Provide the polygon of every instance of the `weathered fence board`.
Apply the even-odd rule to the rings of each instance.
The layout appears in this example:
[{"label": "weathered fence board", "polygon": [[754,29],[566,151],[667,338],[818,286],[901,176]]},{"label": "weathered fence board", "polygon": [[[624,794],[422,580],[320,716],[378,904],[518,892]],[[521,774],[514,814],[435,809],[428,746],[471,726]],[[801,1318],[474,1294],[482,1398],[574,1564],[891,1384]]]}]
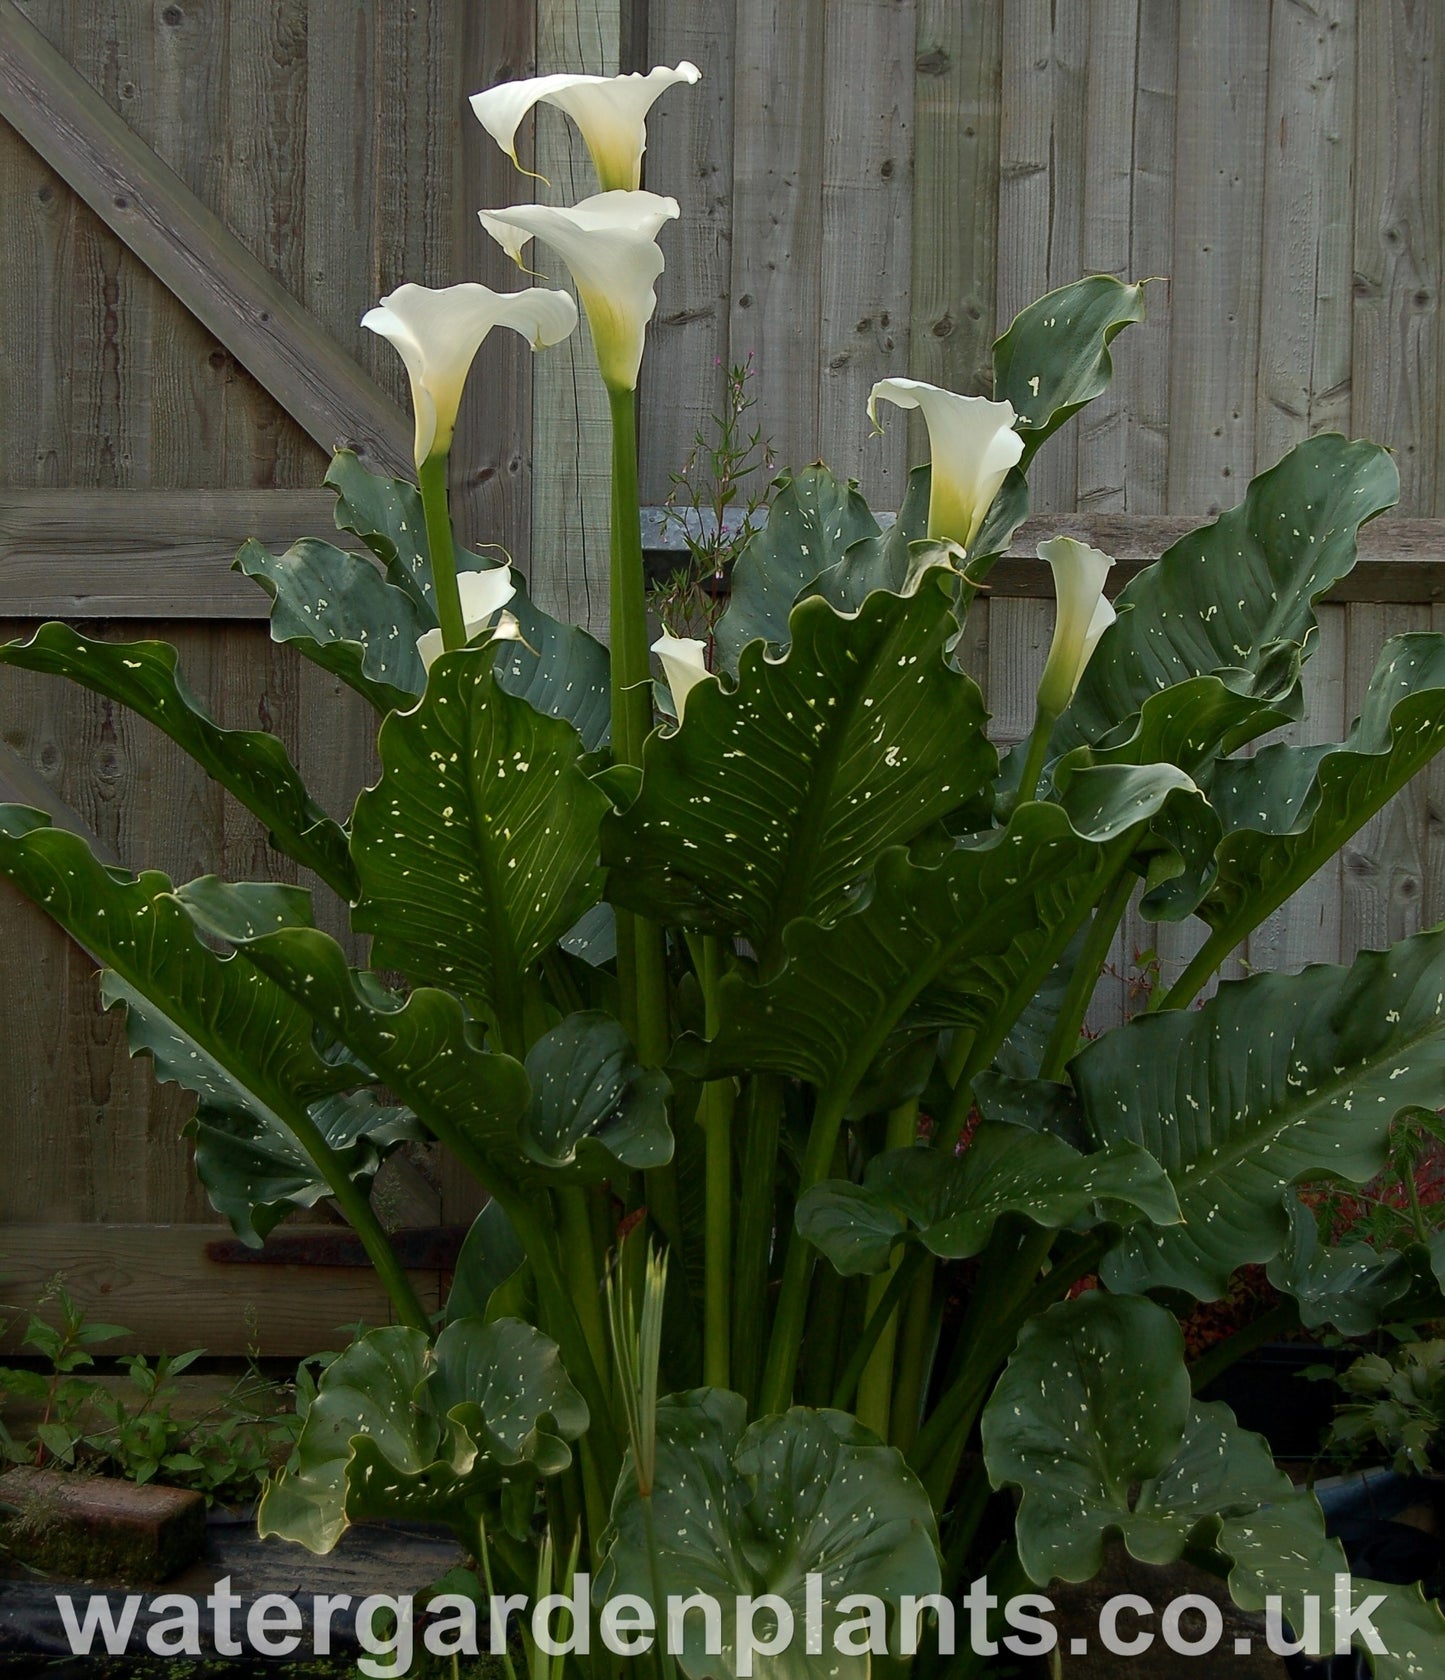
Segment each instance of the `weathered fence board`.
[{"label": "weathered fence board", "polygon": [[[1114,390],[1039,457],[1031,520],[970,619],[959,655],[983,683],[1004,737],[1023,734],[1053,610],[1033,545],[1062,528],[1118,554],[1117,581],[1222,506],[1288,445],[1328,427],[1375,437],[1396,449],[1405,489],[1398,516],[1367,529],[1362,564],[1325,603],[1300,740],[1337,739],[1355,712],[1381,639],[1405,627],[1445,627],[1444,347],[1440,333],[1443,23],[1425,0],[1320,0],[1309,8],[1247,0],[717,0],[439,0],[183,4],[0,0],[0,284],[8,301],[0,380],[0,619],[17,635],[48,614],[80,618],[109,636],[170,635],[196,691],[225,722],[274,728],[339,815],[375,770],[363,706],[267,640],[264,598],[228,564],[247,534],[276,546],[332,527],[323,446],[354,435],[409,461],[406,380],[391,348],[359,327],[363,310],[401,281],[528,284],[479,229],[478,207],[594,191],[586,156],[551,108],[519,140],[550,186],[520,176],[474,123],[465,95],[536,69],[634,69],[691,58],[707,79],[666,94],[651,119],[645,185],[679,199],[640,398],[644,499],[658,503],[722,397],[724,368],[752,354],[758,419],[785,466],[824,456],[887,509],[925,444],[917,419],[872,436],[863,409],[872,381],[896,373],[985,392],[991,339],[1033,294],[1090,270],[1148,278],[1148,320],[1117,341]],[[200,1290],[196,1342],[243,1348],[246,1292],[202,1252],[212,1225],[177,1135],[185,1105],[127,1057],[117,1019],[100,1017],[89,960],[8,892],[0,904],[11,986],[0,1035],[7,1173],[0,1202],[29,1289],[66,1264],[155,1346],[173,1276]],[[461,418],[451,478],[466,537],[504,545],[545,601],[604,625],[606,418],[582,342],[535,360],[511,333],[484,346]],[[0,793],[41,803],[125,862],[240,876],[287,872],[256,825],[150,730],[93,697],[24,673],[0,672]],[[1445,914],[1445,766],[1369,824],[1339,863],[1254,934],[1232,970],[1346,956]],[[360,1279],[325,1276],[332,1306],[270,1274],[253,1282],[266,1346],[300,1352],[348,1317],[381,1315]],[[386,1182],[392,1220],[465,1220],[471,1191],[443,1161],[398,1165]],[[1144,950],[1176,973],[1195,935],[1128,917],[1099,1018],[1131,1006]]]}]

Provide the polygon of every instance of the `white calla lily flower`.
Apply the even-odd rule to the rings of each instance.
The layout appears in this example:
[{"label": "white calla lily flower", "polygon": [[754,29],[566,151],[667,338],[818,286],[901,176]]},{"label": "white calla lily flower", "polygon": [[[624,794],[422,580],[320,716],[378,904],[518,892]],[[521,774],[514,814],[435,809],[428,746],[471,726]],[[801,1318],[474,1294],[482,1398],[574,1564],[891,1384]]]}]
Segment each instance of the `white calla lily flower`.
[{"label": "white calla lily flower", "polygon": [[401,356],[409,375],[415,420],[415,458],[418,469],[429,456],[449,449],[467,375],[480,345],[495,326],[508,326],[527,338],[533,350],[559,342],[576,328],[577,307],[568,293],[536,287],[505,295],[475,283],[463,283],[436,290],[408,282],[393,291],[363,316],[361,324],[390,341]]},{"label": "white calla lily flower", "polygon": [[652,651],[658,655],[677,716],[678,724],[682,724],[687,695],[701,682],[715,679],[706,664],[706,644],[697,638],[679,638],[665,632],[652,646]]},{"label": "white calla lily flower", "polygon": [[1115,561],[1104,552],[1068,537],[1058,537],[1039,544],[1038,556],[1048,562],[1053,572],[1057,605],[1054,634],[1039,690],[1039,709],[1056,718],[1070,703],[1101,635],[1116,618],[1115,610],[1102,594],[1106,576]]},{"label": "white calla lily flower", "polygon": [[480,123],[519,169],[515,134],[525,116],[539,101],[555,105],[571,116],[591,154],[602,190],[635,190],[640,186],[642,157],[646,146],[646,116],[659,94],[677,83],[696,83],[702,74],[694,64],[683,60],[674,70],[660,65],[644,75],[637,73],[609,77],[581,74],[557,74],[500,84],[471,96],[470,103]]},{"label": "white calla lily flower", "polygon": [[955,545],[966,554],[1010,468],[1017,464],[1023,452],[1023,440],[1014,429],[1016,413],[1010,403],[960,395],[926,383],[902,377],[875,383],[868,400],[868,416],[875,427],[879,427],[876,404],[880,398],[904,409],[919,408],[928,427],[932,464],[928,536],[936,542]]},{"label": "white calla lily flower", "polygon": [[656,239],[665,223],[681,214],[677,200],[646,192],[613,190],[586,199],[570,208],[529,205],[479,212],[483,227],[519,264],[525,243],[535,236],[562,257],[569,269],[587,315],[603,379],[614,391],[636,388],[647,324],[656,309],[655,284],[665,265]]},{"label": "white calla lily flower", "polygon": [[[477,636],[516,594],[516,585],[509,567],[504,566],[485,571],[461,572],[457,578],[467,642]],[[435,627],[417,639],[417,648],[425,669],[429,669],[444,650],[442,631]],[[520,628],[514,615],[503,611],[493,633],[495,638],[520,640]]]}]

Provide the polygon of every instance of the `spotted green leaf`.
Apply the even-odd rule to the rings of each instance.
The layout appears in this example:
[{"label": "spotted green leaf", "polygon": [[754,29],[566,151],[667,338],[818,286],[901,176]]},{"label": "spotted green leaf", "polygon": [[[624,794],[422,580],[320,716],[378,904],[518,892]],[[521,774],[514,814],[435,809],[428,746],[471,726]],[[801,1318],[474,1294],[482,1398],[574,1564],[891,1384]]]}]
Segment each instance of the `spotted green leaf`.
[{"label": "spotted green leaf", "polygon": [[780,478],[765,524],[756,532],[732,570],[728,606],[717,628],[716,646],[719,669],[736,672],[744,646],[756,639],[780,647],[790,641],[789,616],[800,595],[819,574],[841,562],[852,545],[878,534],[878,526],[853,482],[839,483],[824,465],[818,464]]},{"label": "spotted green leaf", "polygon": [[258,1512],[260,1534],[290,1539],[317,1553],[329,1552],[352,1524],[365,1521],[412,1520],[446,1523],[466,1547],[476,1542],[478,1516],[490,1510],[510,1484],[528,1492],[536,1482],[565,1470],[573,1459],[569,1444],[588,1427],[587,1409],[563,1370],[555,1343],[520,1320],[463,1318],[449,1324],[431,1346],[419,1331],[399,1326],[364,1335],[326,1368],[304,1422],[293,1463],[268,1485]]},{"label": "spotted green leaf", "polygon": [[861,1184],[828,1179],[806,1191],[797,1205],[796,1226],[844,1275],[882,1272],[889,1264],[895,1244],[911,1236],[940,1259],[963,1259],[982,1252],[999,1218],[1017,1214],[1046,1229],[1059,1229],[1085,1217],[1103,1201],[1109,1204],[1104,1216],[1118,1219],[1124,1204],[1162,1226],[1178,1221],[1178,1204],[1166,1175],[1148,1151],[1127,1144],[1094,1154],[1082,1154],[1057,1137],[984,1122],[961,1155],[948,1154],[928,1146],[882,1152],[869,1161]]},{"label": "spotted green leaf", "polygon": [[[612,1527],[594,1584],[594,1602],[632,1592],[646,1599],[709,1593],[722,1605],[721,1651],[705,1651],[701,1617],[687,1616],[678,1664],[690,1680],[732,1680],[738,1673],[737,1607],[739,1595],[777,1594],[792,1608],[798,1631],[805,1629],[807,1577],[820,1577],[822,1654],[808,1654],[802,1636],[766,1661],[774,1680],[867,1680],[869,1657],[838,1653],[833,1633],[847,1617],[839,1603],[849,1593],[875,1594],[895,1617],[902,1598],[940,1590],[935,1521],[925,1493],[901,1457],[845,1413],[796,1407],[747,1425],[743,1397],[717,1389],[698,1389],[659,1402],[657,1424],[657,1465],[649,1519],[629,1464],[612,1501]],[[655,1549],[648,1543],[651,1525],[667,1542]]]},{"label": "spotted green leaf", "polygon": [[875,592],[852,618],[814,597],[793,609],[790,650],[776,661],[756,642],[743,653],[736,688],[710,682],[693,689],[682,728],[654,733],[645,747],[641,792],[629,808],[603,824],[603,844],[612,901],[657,918],[746,936],[771,961],[784,925],[796,917],[836,917],[884,848],[908,842],[985,789],[997,768],[994,750],[983,735],[984,707],[976,684],[947,664],[946,647],[956,628],[947,596],[926,582],[912,598]]},{"label": "spotted green leaf", "polygon": [[1167,1169],[1178,1193],[1185,1225],[1155,1232],[1131,1230],[1105,1262],[1105,1276],[1115,1288],[1174,1287],[1208,1300],[1222,1295],[1236,1266],[1273,1259],[1289,1236],[1283,1191],[1298,1179],[1323,1173],[1362,1184],[1383,1166],[1390,1121],[1406,1105],[1436,1102],[1445,1062],[1445,932],[1416,935],[1385,951],[1364,952],[1348,967],[1317,964],[1296,975],[1264,974],[1225,985],[1197,1011],[1153,1013],[1107,1033],[1080,1053],[1069,1069],[1088,1125],[1102,1144],[1131,1140],[1148,1149]]},{"label": "spotted green leaf", "polygon": [[411,712],[389,716],[380,732],[381,777],[356,803],[351,846],[361,887],[352,924],[373,937],[376,964],[401,969],[418,982],[449,987],[508,1021],[517,1013],[524,973],[598,898],[597,829],[608,800],[584,774],[580,738],[569,724],[540,714],[494,682],[489,650],[478,648],[443,655],[433,666],[425,696]]}]

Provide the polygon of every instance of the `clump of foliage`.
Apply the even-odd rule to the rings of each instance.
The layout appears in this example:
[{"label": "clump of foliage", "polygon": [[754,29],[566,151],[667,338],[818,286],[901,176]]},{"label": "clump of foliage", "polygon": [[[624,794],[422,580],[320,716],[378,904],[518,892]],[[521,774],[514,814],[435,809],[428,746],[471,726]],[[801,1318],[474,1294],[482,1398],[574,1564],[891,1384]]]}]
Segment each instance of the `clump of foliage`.
[{"label": "clump of foliage", "polygon": [[1445,1470],[1445,1340],[1406,1342],[1387,1355],[1374,1353],[1361,1357],[1339,1375],[1339,1385],[1353,1400],[1339,1407],[1326,1445],[1341,1452],[1358,1454],[1368,1441],[1389,1453],[1394,1468],[1401,1473],[1438,1474]]},{"label": "clump of foliage", "polygon": [[[272,636],[353,686],[377,714],[379,775],[344,823],[324,812],[273,735],[221,729],[190,697],[166,643],[115,644],[50,624],[0,660],[70,677],[150,718],[266,824],[286,871],[311,870],[371,949],[358,969],[296,885],[116,872],[34,810],[0,807],[0,870],[101,958],[103,999],[125,1009],[133,1049],[196,1095],[196,1166],[215,1205],[256,1244],[292,1209],[329,1195],[366,1244],[396,1316],[336,1358],[308,1406],[293,1464],[266,1490],[261,1529],[325,1552],[353,1522],[411,1517],[450,1524],[496,1590],[529,1594],[589,1573],[599,1596],[771,1595],[822,1628],[821,1650],[789,1651],[790,1675],[866,1674],[848,1599],[875,1596],[897,1654],[904,1598],[953,1591],[987,1569],[995,1593],[1096,1574],[1111,1536],[1147,1561],[1202,1560],[1248,1609],[1275,1597],[1293,1626],[1346,1568],[1319,1510],[1222,1405],[1196,1401],[1179,1306],[1221,1297],[1241,1267],[1261,1264],[1306,1323],[1362,1334],[1411,1289],[1437,1289],[1434,1244],[1412,1239],[1389,1254],[1323,1241],[1300,1190],[1379,1174],[1398,1113],[1437,1098],[1445,1062],[1445,932],[1434,930],[1339,964],[1215,985],[1228,957],[1445,745],[1445,637],[1415,632],[1387,642],[1347,740],[1244,750],[1300,716],[1319,599],[1355,564],[1358,528],[1394,503],[1399,478],[1385,449],[1322,434],[1293,451],[1106,601],[1107,556],[1065,537],[1040,545],[1056,579],[1057,622],[1027,743],[1001,752],[980,690],[955,659],[961,626],[1027,512],[1029,468],[1052,434],[1109,385],[1115,336],[1143,314],[1143,287],[1090,276],[1026,308],[994,346],[992,401],[884,379],[872,399],[923,408],[933,446],[889,529],[821,464],[787,476],[735,566],[711,650],[663,645],[674,717],[654,712],[637,492],[635,392],[673,201],[640,190],[641,134],[615,113],[697,73],[688,66],[614,84],[562,78],[476,96],[479,115],[509,151],[521,109],[562,93],[591,146],[603,193],[569,210],[530,204],[482,213],[511,252],[539,237],[573,267],[612,411],[611,648],[538,610],[508,571],[455,546],[446,477],[459,389],[486,328],[503,321],[545,346],[577,320],[564,293],[402,286],[365,320],[399,345],[414,387],[417,483],[374,475],[343,451],[329,469],[338,522],[372,557],[306,538],[280,556],[249,542],[237,563],[273,597]],[[429,1133],[488,1191],[439,1320],[425,1311],[378,1222],[369,1189],[387,1151]],[[1136,899],[1146,917],[1192,924],[1197,952],[1138,1018],[1086,1042],[1082,1025],[1124,912]],[[1445,1624],[1414,1588],[1375,1587],[1386,1644],[1422,1663],[1445,1658]],[[727,1602],[722,1652],[679,1651],[688,1680],[739,1672],[741,1632]],[[982,1657],[948,1657],[925,1638],[916,1673],[973,1673]],[[608,1659],[574,1654],[553,1665],[600,1676]]]},{"label": "clump of foliage", "polygon": [[200,1348],[172,1356],[125,1355],[115,1361],[124,1383],[106,1382],[93,1375],[96,1348],[131,1334],[125,1327],[91,1320],[62,1284],[47,1292],[58,1322],[31,1314],[20,1348],[36,1356],[40,1367],[0,1367],[0,1407],[16,1401],[40,1410],[32,1428],[15,1435],[0,1421],[0,1453],[11,1462],[119,1477],[143,1484],[153,1480],[203,1493],[208,1503],[244,1503],[255,1498],[266,1478],[285,1463],[299,1429],[295,1416],[279,1409],[277,1387],[254,1373],[241,1378],[200,1417],[177,1416],[183,1395],[177,1379],[205,1354]]}]

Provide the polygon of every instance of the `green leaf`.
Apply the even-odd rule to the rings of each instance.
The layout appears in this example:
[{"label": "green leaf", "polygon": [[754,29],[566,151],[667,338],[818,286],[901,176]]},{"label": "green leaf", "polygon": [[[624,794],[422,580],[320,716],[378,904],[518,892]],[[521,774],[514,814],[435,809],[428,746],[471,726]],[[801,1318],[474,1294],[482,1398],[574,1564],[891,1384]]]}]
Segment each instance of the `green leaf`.
[{"label": "green leaf", "polygon": [[1087,1152],[1091,1144],[1072,1087],[1066,1083],[1004,1074],[996,1066],[975,1076],[973,1084],[975,1102],[984,1120],[1000,1122],[1057,1137],[1081,1152]]},{"label": "green leaf", "polygon": [[344,952],[333,938],[298,920],[282,927],[269,910],[258,915],[254,888],[229,886],[212,878],[181,888],[177,899],[201,926],[241,947],[246,961],[372,1070],[445,1142],[458,1134],[467,1148],[485,1160],[489,1189],[512,1188],[528,1164],[518,1141],[518,1127],[532,1096],[523,1066],[509,1056],[487,1053],[458,999],[448,990],[418,986],[404,999],[389,991],[373,974],[349,969]]},{"label": "green leaf", "polygon": [[938,556],[937,544],[928,544],[926,534],[930,499],[931,467],[926,463],[910,470],[902,506],[895,521],[885,529],[868,532],[853,541],[841,558],[823,570],[806,586],[807,596],[819,595],[840,612],[855,612],[872,591],[881,590],[902,595],[915,580],[914,545],[919,544],[918,561],[923,563],[929,554]]},{"label": "green leaf", "polygon": [[[1152,1565],[1174,1562],[1190,1547],[1223,1555],[1234,1602],[1255,1612],[1276,1596],[1292,1626],[1302,1627],[1304,1600],[1319,1600],[1326,1648],[1332,1645],[1331,1616],[1338,1578],[1348,1575],[1343,1550],[1325,1535],[1319,1503],[1274,1465],[1263,1438],[1240,1430],[1227,1406],[1192,1402],[1179,1328],[1169,1313],[1141,1298],[1089,1293],[1030,1321],[981,1418],[982,1445],[992,1484],[1022,1490],[1015,1527],[1020,1560],[1034,1582],[1090,1580],[1102,1567],[1104,1540],[1118,1534],[1132,1556]],[[1445,1622],[1418,1592],[1356,1580],[1353,1595],[1380,1593],[1387,1599],[1375,1622],[1391,1655],[1372,1658],[1376,1676],[1420,1676],[1436,1670],[1445,1656]]]},{"label": "green leaf", "polygon": [[387,582],[371,561],[319,539],[302,538],[278,557],[253,538],[244,543],[233,567],[257,581],[272,599],[271,636],[275,642],[294,646],[303,656],[342,679],[381,713],[408,707],[424,687],[425,674],[415,643],[428,626],[410,597]]},{"label": "green leaf", "polygon": [[781,647],[790,641],[789,615],[800,595],[819,574],[842,561],[852,544],[878,533],[878,526],[852,481],[841,485],[824,466],[817,463],[795,475],[782,474],[766,520],[732,568],[728,607],[717,628],[715,646],[719,669],[736,672],[744,646],[758,639]]},{"label": "green leaf", "polygon": [[529,1292],[526,1286],[526,1254],[501,1203],[490,1199],[474,1219],[458,1255],[446,1306],[447,1320],[472,1317],[489,1321],[501,1316],[530,1317],[522,1307]]},{"label": "green leaf", "polygon": [[1392,1306],[1409,1291],[1414,1277],[1408,1259],[1397,1253],[1380,1254],[1366,1242],[1323,1247],[1315,1215],[1295,1194],[1286,1198],[1290,1230],[1289,1246],[1271,1260],[1266,1271],[1271,1285],[1296,1301],[1303,1325],[1313,1330],[1329,1324],[1346,1337],[1362,1336],[1377,1328]]},{"label": "green leaf", "polygon": [[526,1057],[526,1068],[535,1096],[521,1129],[521,1147],[530,1160],[558,1179],[597,1183],[629,1170],[643,1170],[664,1164],[672,1158],[673,1141],[666,1111],[671,1086],[662,1072],[641,1068],[621,1024],[605,1013],[589,1012],[570,1015],[536,1042]]},{"label": "green leaf", "polygon": [[[1123,776],[1113,782],[1122,804],[1093,808],[1097,830],[1081,835],[1058,805],[1029,801],[1016,808],[1008,827],[961,842],[937,861],[919,862],[898,847],[882,854],[856,907],[827,927],[799,918],[783,932],[783,964],[775,976],[756,985],[730,973],[719,987],[720,1032],[703,1051],[685,1039],[678,1051],[691,1070],[709,1077],[764,1068],[795,1075],[821,1086],[852,1090],[893,1031],[912,1037],[962,1026],[987,1037],[1016,1020],[1037,992],[1103,888],[1103,844],[1148,819],[1158,807],[1138,803],[1139,782]],[[1181,796],[1173,774],[1144,780],[1160,803]]]},{"label": "green leaf", "polygon": [[1221,1296],[1236,1266],[1273,1259],[1289,1236],[1282,1192],[1300,1177],[1321,1172],[1362,1184],[1384,1164],[1390,1121],[1406,1105],[1437,1102],[1445,1055],[1445,933],[1426,933],[1381,952],[1363,952],[1349,968],[1317,964],[1296,975],[1264,974],[1224,985],[1199,1011],[1150,1014],[1102,1036],[1075,1058],[1070,1070],[1090,1130],[1103,1144],[1130,1139],[1148,1148],[1170,1173],[1185,1217],[1184,1226],[1149,1234],[1130,1232],[1104,1263],[1105,1279],[1115,1288],[1175,1287],[1207,1300]]},{"label": "green leaf", "polygon": [[591,754],[607,746],[610,735],[610,666],[608,650],[577,625],[557,621],[534,604],[514,571],[518,589],[507,608],[517,619],[523,640],[497,642],[494,667],[497,685],[544,715],[564,719],[577,730],[585,750]]},{"label": "green leaf", "polygon": [[178,669],[176,649],[161,641],[116,643],[88,638],[61,622],[42,625],[28,642],[0,644],[0,663],[66,677],[123,705],[163,731],[268,827],[274,846],[316,873],[344,898],[351,898],[355,885],[344,831],[312,800],[279,738],[265,731],[223,729],[188,691]]},{"label": "green leaf", "polygon": [[[708,1593],[722,1606],[721,1653],[705,1652],[702,1617],[686,1616],[679,1666],[693,1680],[738,1675],[737,1602],[741,1595],[777,1594],[789,1603],[799,1637],[765,1662],[775,1680],[867,1680],[869,1657],[842,1654],[833,1647],[835,1630],[850,1617],[839,1610],[840,1599],[855,1593],[876,1595],[895,1618],[903,1596],[938,1592],[940,1581],[934,1518],[923,1489],[898,1455],[843,1412],[797,1408],[747,1425],[743,1397],[716,1389],[701,1389],[663,1399],[658,1408],[656,1477],[651,1502],[656,1532],[667,1537],[653,1564],[648,1519],[630,1464],[614,1496],[607,1548],[594,1582],[594,1603],[629,1592],[646,1599]],[[804,1646],[807,1577],[820,1578],[822,1653],[809,1655]]]},{"label": "green leaf", "polygon": [[[297,1208],[311,1207],[331,1193],[326,1180],[293,1135],[248,1112],[214,1108],[204,1102],[186,1128],[195,1138],[195,1167],[214,1204],[245,1240],[260,1243],[281,1220]],[[337,1154],[353,1180],[367,1190],[384,1159],[401,1143],[425,1136],[408,1108],[382,1102],[369,1089],[321,1098],[309,1106],[310,1118],[328,1147]]]},{"label": "green leaf", "polygon": [[1079,409],[1105,391],[1113,374],[1109,344],[1124,326],[1144,319],[1143,283],[1127,284],[1107,275],[1094,275],[1052,291],[1023,310],[993,347],[995,401],[1009,401],[1019,416],[1016,425],[1026,448],[1020,467],[1024,472],[1040,445]]},{"label": "green leaf", "polygon": [[[359,1082],[355,1066],[329,1063],[316,1052],[311,1014],[246,961],[219,955],[203,942],[164,874],[149,871],[132,880],[97,864],[82,841],[22,807],[0,807],[0,872],[106,965],[100,980],[104,1004],[124,1003],[131,1053],[151,1055],[158,1081],[174,1081],[198,1096],[211,1126],[227,1115],[250,1127],[253,1143],[280,1159],[294,1158],[314,1129],[309,1106]],[[254,1241],[268,1214],[250,1209],[245,1172],[231,1176],[234,1156],[211,1153],[198,1164],[212,1164],[226,1175],[206,1182],[214,1205],[228,1213],[243,1240]],[[370,1150],[352,1156],[349,1169],[370,1170]],[[266,890],[272,904],[288,892],[303,902],[306,895],[275,887]]]},{"label": "green leaf", "polygon": [[1284,703],[1295,691],[1294,659],[1316,627],[1313,603],[1355,564],[1358,527],[1394,503],[1398,495],[1398,474],[1386,450],[1323,433],[1292,449],[1276,466],[1252,480],[1243,503],[1203,529],[1188,534],[1128,583],[1117,598],[1118,620],[1105,632],[1053,737],[1054,752],[1101,741],[1133,717],[1147,698],[1193,676],[1228,673],[1229,687],[1263,701]]},{"label": "green leaf", "polygon": [[432,667],[426,694],[412,712],[389,716],[379,734],[382,777],[356,802],[351,847],[362,889],[352,915],[356,930],[374,935],[374,961],[407,972],[414,980],[444,985],[503,1015],[517,1011],[523,974],[598,898],[597,828],[608,801],[584,774],[577,731],[501,690],[492,677],[490,652],[480,648],[443,655]]},{"label": "green leaf", "polygon": [[719,1030],[696,1070],[708,1077],[759,1069],[788,1073],[822,1086],[857,1084],[893,1030],[919,1035],[953,1025],[985,1030],[1016,992],[1027,989],[1032,967],[1062,930],[1084,916],[1099,888],[1099,849],[1076,835],[1058,807],[1031,803],[1019,808],[1009,826],[976,847],[959,847],[937,864],[915,864],[901,847],[882,854],[864,902],[829,927],[800,918],[783,935],[785,963],[773,979],[753,984],[734,971],[719,986]]},{"label": "green leaf", "polygon": [[930,1253],[947,1260],[968,1258],[983,1251],[999,1217],[1018,1215],[1045,1229],[1057,1230],[1087,1217],[1101,1200],[1112,1204],[1104,1216],[1118,1219],[1120,1203],[1162,1225],[1178,1222],[1178,1203],[1164,1170],[1145,1150],[1128,1144],[1090,1155],[1082,1154],[1057,1137],[984,1122],[960,1155],[924,1146],[883,1152],[869,1160],[862,1184],[827,1179],[806,1192],[797,1205],[796,1228],[845,1275],[880,1272],[888,1266],[894,1244],[912,1232]]},{"label": "green leaf", "polygon": [[424,512],[416,485],[369,471],[351,450],[337,450],[322,482],[336,493],[335,522],[337,529],[356,533],[386,569],[387,581],[410,598],[419,613],[420,631],[434,627],[437,621]]},{"label": "green leaf", "polygon": [[955,628],[948,598],[927,583],[913,598],[873,593],[855,617],[842,617],[820,598],[801,603],[791,616],[792,644],[786,656],[774,662],[757,642],[744,653],[735,690],[708,682],[691,692],[684,727],[652,735],[644,748],[644,783],[635,803],[603,824],[604,859],[610,866],[608,898],[652,917],[747,936],[769,961],[783,926],[795,917],[835,917],[884,848],[912,840],[986,787],[996,769],[995,753],[983,734],[984,710],[977,684],[948,665],[944,652]]},{"label": "green leaf", "polygon": [[1217,878],[1198,914],[1220,933],[1236,943],[1308,880],[1445,745],[1445,637],[1429,632],[1393,637],[1382,649],[1358,718],[1344,743],[1305,747],[1279,744],[1263,747],[1251,758],[1220,763],[1209,785],[1210,800],[1225,831],[1217,852]]},{"label": "green leaf", "polygon": [[563,1370],[555,1345],[535,1329],[517,1320],[462,1319],[447,1325],[431,1348],[419,1332],[399,1326],[368,1332],[327,1367],[304,1423],[293,1465],[268,1485],[259,1509],[259,1532],[299,1542],[315,1553],[329,1552],[354,1522],[404,1518],[447,1523],[466,1546],[475,1541],[477,1518],[510,1483],[527,1489],[571,1464],[569,1446],[587,1428],[587,1409]]}]

